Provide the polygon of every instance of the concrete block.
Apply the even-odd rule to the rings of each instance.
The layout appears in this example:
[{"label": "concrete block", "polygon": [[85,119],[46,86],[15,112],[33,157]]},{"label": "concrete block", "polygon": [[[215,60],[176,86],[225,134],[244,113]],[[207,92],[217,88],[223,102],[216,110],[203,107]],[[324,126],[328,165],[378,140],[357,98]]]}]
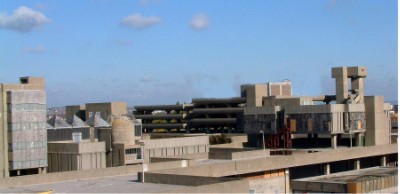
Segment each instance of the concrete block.
[{"label": "concrete block", "polygon": [[367,75],[367,71],[366,67],[362,66],[358,66],[354,67],[348,67],[347,70],[347,76],[352,77],[366,77]]}]

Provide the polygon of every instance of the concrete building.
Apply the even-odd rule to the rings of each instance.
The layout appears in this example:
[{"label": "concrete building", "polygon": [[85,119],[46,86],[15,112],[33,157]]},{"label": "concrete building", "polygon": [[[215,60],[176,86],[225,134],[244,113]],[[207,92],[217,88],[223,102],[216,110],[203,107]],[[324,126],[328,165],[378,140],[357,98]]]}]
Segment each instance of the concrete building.
[{"label": "concrete building", "polygon": [[397,192],[398,180],[398,169],[394,167],[375,167],[366,169],[343,172],[327,175],[318,176],[309,178],[296,179],[291,181],[291,188],[293,191],[293,193],[312,193],[316,192],[321,193],[386,193]]},{"label": "concrete building", "polygon": [[54,115],[48,120],[47,135],[47,141],[49,142],[66,141],[73,141],[74,135],[74,134],[77,135],[80,140],[89,140],[90,138],[90,127],[78,117],[74,116],[71,120],[67,121],[63,119],[56,115]]},{"label": "concrete building", "polygon": [[[48,136],[47,142],[48,150],[48,172],[54,173],[55,172],[67,171],[84,170],[103,168],[106,168],[106,159],[105,142],[97,142],[96,132],[99,127],[107,127],[111,126],[98,116],[94,115],[92,119],[88,120],[88,124],[84,122],[78,117],[75,115],[68,121],[54,114],[48,121],[48,126],[47,130]],[[90,123],[92,127],[89,126]]]},{"label": "concrete building", "polygon": [[73,171],[80,170],[86,170],[104,168],[106,167],[105,152],[105,142],[96,142],[84,141],[80,142],[65,141],[61,142],[49,142],[48,145],[49,172]]},{"label": "concrete building", "polygon": [[[390,104],[385,104],[382,96],[364,97],[363,79],[367,77],[367,69],[364,67],[338,67],[332,69],[332,77],[336,79],[336,96],[330,96],[304,97],[282,96],[262,97],[262,106],[258,103],[259,106],[253,107],[246,107],[244,113],[244,125],[245,133],[249,133],[249,142],[252,142],[254,146],[260,147],[265,142],[266,146],[270,148],[277,148],[281,147],[290,148],[292,145],[292,140],[294,135],[302,134],[315,137],[327,136],[331,138],[331,144],[332,148],[336,148],[339,140],[344,133],[349,140],[349,146],[376,145],[381,145],[390,143]],[[348,88],[348,79],[351,78],[351,89]],[[314,104],[318,101],[327,103],[325,104]],[[335,99],[336,104],[329,104]]]},{"label": "concrete building", "polygon": [[[240,100],[237,106],[242,108],[244,130],[249,133],[249,137],[231,138],[237,142],[209,146],[208,136],[201,134],[173,133],[158,133],[144,134],[140,138],[135,135],[136,131],[133,127],[134,122],[132,117],[124,118],[113,117],[111,125],[105,138],[106,147],[117,150],[116,163],[123,166],[94,170],[45,174],[34,177],[16,177],[6,178],[0,181],[0,192],[12,192],[41,191],[45,188],[55,188],[57,192],[121,192],[208,193],[276,193],[313,192],[397,192],[398,145],[390,142],[389,138],[390,132],[389,105],[385,104],[382,97],[363,95],[363,80],[367,75],[365,67],[340,67],[332,69],[332,74],[338,84],[336,94],[316,97],[303,96],[299,97],[282,95],[272,96],[263,96],[266,87],[249,87],[254,89],[244,90],[246,97],[233,98],[228,100]],[[141,165],[130,165],[126,154],[130,154],[138,159],[138,152],[134,153],[126,153],[126,148],[130,149],[133,144],[142,148],[144,161]],[[203,111],[214,111],[222,115],[227,113],[222,110],[232,110],[226,107],[216,107],[212,104]],[[151,118],[152,106],[140,115],[147,115],[141,119]],[[205,105],[209,102],[227,103],[226,99],[207,99]],[[165,115],[184,114],[183,107],[178,114],[175,110],[165,111]],[[297,139],[304,139],[307,147],[299,146]],[[350,77],[352,87],[349,93],[346,85]],[[193,114],[196,105],[192,103],[192,108],[187,109],[189,114]],[[99,140],[104,139],[100,128]],[[246,106],[251,100],[254,106]],[[208,125],[211,130],[214,126],[212,123]],[[185,122],[190,123],[191,116]],[[328,141],[328,147],[322,144]],[[272,145],[267,149],[264,145]],[[253,96],[248,101],[247,96]],[[163,112],[160,108],[157,113]],[[158,115],[157,119],[164,118]]]},{"label": "concrete building", "polygon": [[[174,131],[179,132],[184,132],[188,133],[193,132],[207,133],[224,132],[228,133],[233,132],[243,132],[243,113],[245,107],[251,107],[262,106],[263,97],[272,96],[291,96],[292,94],[290,81],[286,80],[282,82],[274,82],[259,84],[245,84],[240,87],[241,95],[240,97],[225,98],[193,98],[191,104],[165,105],[135,106],[136,111],[134,111],[135,117],[143,120],[143,132],[147,133],[152,132],[156,132],[156,129],[164,129],[170,132]],[[162,114],[154,114],[154,113],[161,110]]]},{"label": "concrete building", "polygon": [[113,115],[114,116],[118,116],[127,114],[127,106],[126,102],[106,102],[104,103],[88,103],[84,105],[74,105],[66,106],[66,120],[70,119],[75,115],[85,121],[89,119],[91,117],[96,114],[100,116],[103,120],[106,120]]},{"label": "concrete building", "polygon": [[47,148],[46,117],[46,95],[44,87],[45,82],[44,78],[34,77],[20,77],[20,84],[1,84],[0,87],[1,94],[0,95],[0,166],[1,177],[6,177],[19,175],[45,173],[47,166]]}]

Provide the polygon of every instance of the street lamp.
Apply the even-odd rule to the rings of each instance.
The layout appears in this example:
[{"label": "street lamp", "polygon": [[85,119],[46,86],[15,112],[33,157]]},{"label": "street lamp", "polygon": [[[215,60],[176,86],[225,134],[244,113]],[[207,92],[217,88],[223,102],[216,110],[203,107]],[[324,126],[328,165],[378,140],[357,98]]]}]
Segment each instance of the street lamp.
[{"label": "street lamp", "polygon": [[260,131],[260,133],[262,133],[263,147],[264,153],[264,157],[266,154],[265,144],[264,131]]}]

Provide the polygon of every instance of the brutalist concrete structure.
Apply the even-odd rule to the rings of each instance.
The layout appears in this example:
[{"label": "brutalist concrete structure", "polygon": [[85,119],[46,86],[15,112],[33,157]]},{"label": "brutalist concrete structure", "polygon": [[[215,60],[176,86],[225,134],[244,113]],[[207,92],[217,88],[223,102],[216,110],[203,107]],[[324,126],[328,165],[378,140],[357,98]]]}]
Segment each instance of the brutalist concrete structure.
[{"label": "brutalist concrete structure", "polygon": [[47,135],[47,141],[49,142],[66,141],[73,141],[74,135],[81,140],[89,140],[90,138],[90,128],[88,124],[87,124],[78,117],[74,115],[75,116],[71,119],[67,121],[64,119],[56,115],[54,115],[48,120]]},{"label": "brutalist concrete structure", "polygon": [[0,165],[1,177],[5,177],[28,174],[46,173],[47,164],[47,152],[46,111],[46,94],[44,90],[44,78],[34,77],[20,77],[20,84],[1,84],[0,87],[0,138]]},{"label": "brutalist concrete structure", "polygon": [[180,132],[202,132],[206,133],[221,132],[243,132],[243,115],[245,107],[253,107],[262,106],[263,101],[263,97],[272,96],[292,96],[291,81],[285,80],[282,82],[273,82],[257,84],[249,84],[241,85],[240,90],[241,94],[240,97],[224,98],[193,98],[191,104],[165,105],[135,106],[136,111],[134,111],[135,117],[143,120],[143,130],[145,133],[154,132],[158,129],[164,129],[169,132],[173,131]]},{"label": "brutalist concrete structure", "polygon": [[80,170],[86,170],[104,168],[106,167],[105,146],[105,142],[98,142],[82,141],[80,142],[65,141],[61,142],[52,142],[48,143],[49,172],[73,171]]},{"label": "brutalist concrete structure", "polygon": [[344,172],[308,178],[296,179],[291,181],[291,188],[293,191],[293,193],[386,193],[397,192],[398,180],[398,169],[394,167],[375,167],[371,168]]},{"label": "brutalist concrete structure", "polygon": [[[332,69],[332,78],[336,78],[336,95],[311,97],[276,96],[270,97],[262,97],[262,103],[258,103],[256,107],[246,107],[244,113],[244,132],[249,134],[249,142],[254,142],[254,146],[261,146],[262,138],[266,138],[267,147],[276,148],[282,147],[282,141],[278,138],[283,136],[283,147],[287,148],[291,147],[291,140],[294,134],[304,134],[318,137],[318,135],[327,135],[331,136],[331,144],[332,148],[336,148],[339,134],[345,134],[350,135],[350,144],[352,144],[352,138],[354,138],[354,146],[368,145],[380,145],[390,143],[390,104],[385,104],[382,96],[364,96],[363,80],[367,75],[367,71],[366,67],[337,67]],[[351,79],[351,88],[348,87],[348,79]],[[337,104],[329,104],[334,100]]]},{"label": "brutalist concrete structure", "polygon": [[85,121],[87,120],[95,114],[101,115],[102,119],[107,120],[111,115],[118,116],[126,114],[127,114],[127,103],[125,102],[106,102],[102,103],[88,103],[84,105],[74,105],[66,106],[66,120],[70,119],[75,115]]}]

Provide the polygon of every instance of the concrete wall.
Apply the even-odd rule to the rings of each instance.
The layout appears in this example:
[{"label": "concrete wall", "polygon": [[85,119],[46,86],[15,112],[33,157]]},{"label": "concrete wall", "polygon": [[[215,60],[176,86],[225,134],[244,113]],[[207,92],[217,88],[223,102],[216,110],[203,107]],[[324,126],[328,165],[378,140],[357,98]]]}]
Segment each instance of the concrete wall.
[{"label": "concrete wall", "polygon": [[90,112],[102,112],[101,116],[102,116],[103,119],[107,119],[107,117],[111,114],[116,115],[114,116],[119,116],[123,114],[127,114],[127,106],[126,102],[109,102],[105,103],[89,103],[85,105],[86,107],[86,118],[90,118],[89,117]]},{"label": "concrete wall", "polygon": [[207,152],[202,152],[204,153],[187,154],[171,156],[154,157],[151,157],[150,160],[152,161],[156,161],[157,159],[154,160],[154,158],[163,159],[161,158],[168,159],[173,159],[177,160],[178,159],[183,160],[181,159],[192,160],[197,160],[208,159],[209,156]]},{"label": "concrete wall", "polygon": [[147,164],[150,157],[162,157],[171,156],[175,157],[181,155],[187,155],[204,153],[208,153],[209,149],[209,140],[208,136],[196,136],[192,137],[171,138],[163,139],[157,139],[143,140],[145,146],[144,157]]},{"label": "concrete wall", "polygon": [[102,168],[106,168],[105,147],[105,142],[86,142],[84,143],[48,143],[49,172],[71,171],[74,170],[85,170]]},{"label": "concrete wall", "polygon": [[367,127],[365,134],[365,142],[367,146],[377,145],[390,144],[390,117],[385,116],[384,107],[384,96],[365,96],[366,123]]},{"label": "concrete wall", "polygon": [[244,158],[248,158],[259,157],[264,155],[269,157],[270,153],[268,149],[265,153],[264,150],[245,149],[231,148],[210,148],[209,157],[211,159],[217,159],[230,160],[234,160]]},{"label": "concrete wall", "polygon": [[[164,184],[182,185],[187,186],[196,186],[205,185],[224,182],[235,180],[238,180],[234,178],[222,178],[198,176],[184,175],[165,174],[149,172],[145,172],[145,182],[151,183]],[[141,172],[138,173],[138,177],[141,177]]]},{"label": "concrete wall", "polygon": [[267,96],[268,94],[268,88],[267,84],[254,84],[252,85],[242,85],[241,88],[242,97],[246,97],[246,106],[249,107],[257,107],[262,106],[262,100],[263,96]]},{"label": "concrete wall", "polygon": [[225,182],[217,183],[206,185],[198,186],[194,186],[183,188],[165,191],[161,192],[164,193],[249,193],[250,190],[249,185],[249,181],[246,179],[241,179],[243,180],[238,180]]},{"label": "concrete wall", "polygon": [[253,179],[249,180],[250,184],[249,182],[250,191],[252,191],[255,193],[285,193],[285,177],[283,176],[278,176],[274,177],[261,179]]},{"label": "concrete wall", "polygon": [[294,193],[314,192],[329,193],[367,193],[376,192],[381,190],[398,186],[398,177],[397,172],[393,174],[393,170],[397,171],[395,168],[392,170],[382,169],[384,173],[369,173],[363,174],[363,172],[367,171],[374,168],[364,169],[355,171],[351,171],[342,173],[335,173],[333,174],[307,178],[292,180],[290,183]]},{"label": "concrete wall", "polygon": [[229,176],[240,174],[244,174],[256,172],[283,169],[306,165],[320,164],[343,160],[350,160],[360,158],[393,154],[398,152],[397,148],[397,144],[388,144],[388,145],[361,147],[357,147],[325,151],[321,152],[310,153],[306,155],[302,154],[299,154],[287,156],[278,156],[256,159],[242,160],[198,166],[191,167],[184,170],[178,169],[163,170],[162,173],[169,174],[194,175],[199,176],[210,176],[214,177]]}]

